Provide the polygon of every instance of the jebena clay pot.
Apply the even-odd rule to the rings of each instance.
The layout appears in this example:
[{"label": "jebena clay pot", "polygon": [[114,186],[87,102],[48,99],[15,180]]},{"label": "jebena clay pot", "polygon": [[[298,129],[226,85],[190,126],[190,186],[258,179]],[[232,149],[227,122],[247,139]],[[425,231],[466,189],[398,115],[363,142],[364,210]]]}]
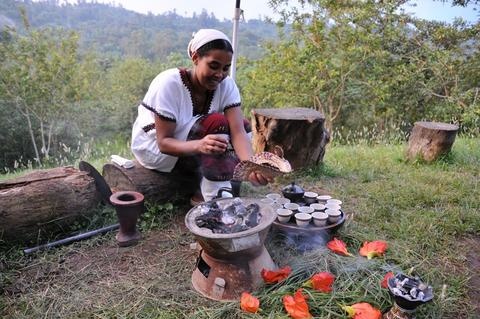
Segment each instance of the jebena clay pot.
[{"label": "jebena clay pot", "polygon": [[110,202],[115,207],[120,226],[119,232],[117,233],[116,238],[119,246],[124,247],[134,245],[141,239],[141,233],[136,229],[137,220],[144,210],[144,196],[140,193],[132,191],[120,191],[110,195]]},{"label": "jebena clay pot", "polygon": [[290,182],[292,183],[286,186],[282,189],[282,193],[284,197],[290,199],[292,203],[293,202],[298,202],[302,200],[304,195],[304,190],[299,186],[294,183],[296,182]]}]

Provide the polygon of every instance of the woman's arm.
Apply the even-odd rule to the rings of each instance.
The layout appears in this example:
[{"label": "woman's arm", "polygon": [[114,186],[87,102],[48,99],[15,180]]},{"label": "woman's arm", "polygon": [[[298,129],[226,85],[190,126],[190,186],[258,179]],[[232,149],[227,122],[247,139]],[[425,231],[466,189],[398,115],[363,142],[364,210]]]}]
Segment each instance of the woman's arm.
[{"label": "woman's arm", "polygon": [[159,117],[155,115],[155,125],[157,142],[159,149],[162,153],[174,156],[189,156],[197,154],[216,154],[225,152],[228,144],[222,138],[214,135],[208,135],[200,140],[182,141],[174,138],[174,132],[177,124],[174,122],[163,120]]},{"label": "woman's arm", "polygon": [[237,155],[240,160],[246,160],[250,159],[253,153],[251,142],[245,130],[243,120],[243,115],[239,107],[234,107],[227,109],[224,113],[229,125],[230,131],[231,142]]},{"label": "woman's arm", "polygon": [[[225,110],[225,116],[229,124],[231,141],[234,148],[235,152],[240,160],[246,160],[250,159],[253,155],[253,151],[252,147],[251,142],[245,130],[243,120],[243,115],[239,107],[233,107]],[[265,185],[270,182],[272,182],[272,180],[266,178],[259,172],[253,172],[249,177],[250,182],[255,185]]]}]

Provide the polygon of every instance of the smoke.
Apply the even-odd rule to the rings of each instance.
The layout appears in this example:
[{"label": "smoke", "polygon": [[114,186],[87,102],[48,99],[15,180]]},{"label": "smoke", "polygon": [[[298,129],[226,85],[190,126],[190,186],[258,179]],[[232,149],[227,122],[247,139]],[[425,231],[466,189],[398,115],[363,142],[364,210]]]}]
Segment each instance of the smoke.
[{"label": "smoke", "polygon": [[270,241],[273,249],[284,249],[293,250],[300,253],[321,249],[325,249],[325,245],[331,238],[331,234],[325,230],[310,229],[306,228],[305,229],[299,228],[297,229],[275,229],[271,234]]}]

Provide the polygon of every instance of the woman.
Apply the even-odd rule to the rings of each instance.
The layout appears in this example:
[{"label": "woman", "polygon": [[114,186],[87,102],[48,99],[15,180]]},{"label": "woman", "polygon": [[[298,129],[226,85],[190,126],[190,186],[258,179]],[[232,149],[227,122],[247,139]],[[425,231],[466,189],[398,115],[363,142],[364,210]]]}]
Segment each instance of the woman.
[{"label": "woman", "polygon": [[[166,70],[158,75],[152,82],[138,110],[138,116],[133,126],[132,135],[132,151],[137,159],[144,167],[164,172],[175,170],[199,171],[201,178],[200,187],[204,200],[209,200],[216,196],[219,187],[229,187],[234,167],[239,160],[248,160],[253,154],[250,139],[247,133],[249,123],[244,120],[240,107],[241,103],[239,91],[233,79],[228,76],[233,50],[228,37],[220,31],[212,29],[201,29],[194,36],[188,46],[188,54],[194,64],[191,69],[180,68]],[[248,178],[253,185],[265,185],[270,181],[259,172],[254,172]]]}]

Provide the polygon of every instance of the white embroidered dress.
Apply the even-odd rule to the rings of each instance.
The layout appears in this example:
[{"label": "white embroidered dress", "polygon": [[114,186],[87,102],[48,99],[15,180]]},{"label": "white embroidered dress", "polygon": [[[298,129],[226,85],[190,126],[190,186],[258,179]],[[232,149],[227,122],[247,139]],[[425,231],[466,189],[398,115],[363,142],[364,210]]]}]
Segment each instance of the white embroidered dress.
[{"label": "white embroidered dress", "polygon": [[240,96],[239,91],[233,79],[229,77],[225,78],[213,93],[208,111],[203,114],[194,114],[191,92],[191,85],[185,69],[176,68],[167,70],[159,74],[152,82],[142,102],[138,107],[138,115],[132,129],[132,140],[131,149],[138,162],[146,168],[158,170],[164,172],[170,172],[176,164],[178,157],[161,153],[158,147],[156,139],[156,131],[154,127],[155,116],[159,116],[164,119],[175,122],[176,126],[173,137],[179,140],[186,141],[190,130],[197,119],[203,115],[217,112],[221,113],[228,108],[240,106]]}]

